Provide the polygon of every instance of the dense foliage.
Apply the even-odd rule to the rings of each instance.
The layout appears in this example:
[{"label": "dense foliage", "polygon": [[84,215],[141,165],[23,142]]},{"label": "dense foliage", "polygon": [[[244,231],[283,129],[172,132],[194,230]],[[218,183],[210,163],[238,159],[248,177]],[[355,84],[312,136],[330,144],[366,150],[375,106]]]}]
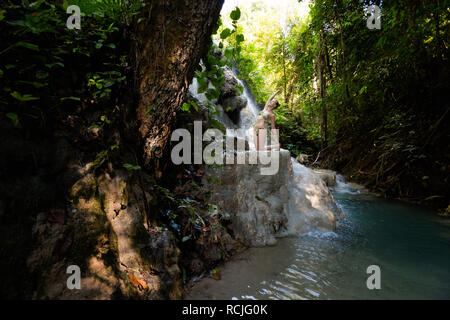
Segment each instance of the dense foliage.
[{"label": "dense foliage", "polygon": [[[284,9],[256,0],[241,8],[243,17],[240,26],[246,38],[238,62],[242,77],[248,82],[259,102],[263,103],[272,92],[279,88],[283,89],[283,105],[278,112],[277,122],[281,129],[281,143],[295,154],[315,151],[302,137],[321,144],[322,163],[352,175],[384,193],[414,199],[442,200],[448,197],[444,189],[448,182],[448,104],[446,100],[449,82],[448,58],[449,16],[449,1],[370,1],[348,0],[319,0],[310,2],[309,16],[296,12],[296,5],[300,8],[309,2],[300,1],[282,14]],[[370,15],[367,10],[370,5],[378,5],[381,10],[381,29],[369,29],[366,22]],[[286,132],[295,138],[286,137]]]},{"label": "dense foliage", "polygon": [[[79,4],[82,14],[82,30],[69,30],[66,26],[68,3],[58,4],[43,0],[21,6],[11,4],[3,7],[0,25],[2,40],[0,75],[1,90],[0,95],[0,112],[10,119],[16,127],[25,125],[29,122],[39,122],[43,125],[52,117],[56,116],[81,103],[85,107],[92,104],[113,100],[114,91],[119,89],[126,81],[126,56],[130,51],[123,39],[122,35],[127,25],[127,21],[136,13],[138,8],[136,4],[123,8],[120,1],[71,1],[70,4]],[[110,124],[105,115],[101,115],[98,120],[100,125]]]}]

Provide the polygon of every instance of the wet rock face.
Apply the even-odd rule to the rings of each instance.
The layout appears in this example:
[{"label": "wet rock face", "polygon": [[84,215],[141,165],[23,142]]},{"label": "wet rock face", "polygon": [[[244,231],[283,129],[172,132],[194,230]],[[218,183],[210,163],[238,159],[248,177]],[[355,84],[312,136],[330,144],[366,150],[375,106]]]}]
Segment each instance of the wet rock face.
[{"label": "wet rock face", "polygon": [[[291,172],[290,163],[290,153],[283,149],[280,153],[279,173],[275,175],[260,175],[260,165],[243,164],[239,165],[225,165],[218,169],[214,170],[213,174],[220,179],[220,184],[210,186],[213,196],[212,201],[218,204],[222,214],[231,216],[232,227],[236,236],[251,246],[257,246],[272,245],[276,243],[276,237],[282,235],[287,231],[289,196],[288,186]],[[249,163],[247,153],[247,163]]]},{"label": "wet rock face", "polygon": [[247,104],[247,100],[245,97],[241,96],[235,96],[226,98],[222,101],[222,105],[230,119],[235,123],[238,123],[239,119],[240,111],[245,108]]},{"label": "wet rock face", "polygon": [[312,170],[292,160],[293,174],[290,186],[290,199],[289,234],[299,234],[315,230],[326,231],[335,230],[337,222],[343,215],[342,211],[335,202],[333,197],[322,178]]},{"label": "wet rock face", "polygon": [[300,164],[307,165],[311,163],[314,159],[313,158],[311,162],[311,158],[313,156],[305,154],[300,154],[296,159]]},{"label": "wet rock face", "polygon": [[331,170],[321,169],[314,169],[313,171],[325,182],[328,187],[331,187],[336,185],[336,172]]},{"label": "wet rock face", "polygon": [[225,109],[226,112],[229,113],[236,111],[241,111],[247,104],[247,99],[244,97],[240,96],[230,97],[223,100],[222,104]]},{"label": "wet rock face", "polygon": [[287,235],[304,233],[313,230],[335,230],[336,222],[341,213],[323,180],[311,170],[292,161],[288,150],[281,150],[279,154],[279,169],[276,175],[261,175],[260,169],[263,165],[259,164],[225,165],[218,169],[210,170],[210,174],[218,178],[221,183],[208,185],[213,195],[211,200],[219,206],[222,215],[230,215],[232,224],[232,228],[237,238],[241,239],[250,246],[257,246],[272,245],[276,243],[276,238]]},{"label": "wet rock face", "polygon": [[248,102],[246,97],[242,94],[238,88],[239,83],[232,71],[229,67],[223,68],[224,74],[224,83],[220,86],[221,93],[218,102],[226,114],[232,121],[234,124],[238,124],[239,120],[240,112],[246,107]]},{"label": "wet rock face", "polygon": [[226,67],[222,70],[224,70],[224,83],[220,86],[221,94],[219,100],[220,102],[229,97],[238,96],[240,95],[240,94],[239,90],[235,88],[238,84],[238,82],[236,78],[235,78],[231,69],[227,67]]}]

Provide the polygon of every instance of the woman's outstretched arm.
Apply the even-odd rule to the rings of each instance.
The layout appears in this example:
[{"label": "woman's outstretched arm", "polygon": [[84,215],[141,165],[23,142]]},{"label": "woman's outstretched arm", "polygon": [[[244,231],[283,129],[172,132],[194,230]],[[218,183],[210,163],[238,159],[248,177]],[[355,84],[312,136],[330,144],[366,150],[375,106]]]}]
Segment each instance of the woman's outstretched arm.
[{"label": "woman's outstretched arm", "polygon": [[272,101],[276,95],[278,95],[281,91],[281,89],[278,89],[269,99],[268,101]]},{"label": "woman's outstretched arm", "polygon": [[276,95],[280,93],[281,89],[278,89],[269,99],[266,104],[266,106],[274,99]]}]

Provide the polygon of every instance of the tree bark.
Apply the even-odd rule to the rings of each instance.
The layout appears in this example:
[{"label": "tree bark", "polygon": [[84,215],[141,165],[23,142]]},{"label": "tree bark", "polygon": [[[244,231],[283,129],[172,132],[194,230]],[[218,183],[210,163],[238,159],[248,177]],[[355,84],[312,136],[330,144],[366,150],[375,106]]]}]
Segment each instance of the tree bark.
[{"label": "tree bark", "polygon": [[285,103],[290,106],[291,112],[293,109],[293,105],[292,107],[291,103],[293,92],[295,82],[298,76],[296,72],[294,71],[289,82],[289,83],[286,96],[285,99]]},{"label": "tree bark", "polygon": [[335,8],[335,16],[338,22],[339,26],[340,39],[341,51],[341,72],[343,75],[347,98],[350,99],[350,95],[348,81],[348,74],[346,66],[346,59],[345,48],[343,32],[342,17],[341,13],[339,12],[338,14],[338,7],[341,11],[342,10],[344,6],[342,0],[340,0],[336,3],[339,5]]},{"label": "tree bark", "polygon": [[327,118],[327,107],[325,99],[326,93],[326,88],[325,67],[326,69],[325,53],[326,47],[325,49],[324,36],[321,31],[320,37],[320,41],[319,45],[320,47],[318,59],[319,65],[319,91],[321,102],[322,107],[321,114],[321,148],[323,152],[328,146],[328,141]]},{"label": "tree bark", "polygon": [[286,67],[286,56],[284,39],[283,38],[282,49],[283,69],[283,73],[284,91],[284,95],[285,101],[287,104],[287,84]]},{"label": "tree bark", "polygon": [[149,165],[155,160],[158,168],[158,159],[162,157],[164,148],[171,134],[173,121],[184,100],[195,70],[207,47],[212,31],[216,24],[223,4],[223,0],[174,0],[170,1],[162,0],[146,0],[147,5],[140,16],[141,20],[136,29],[137,33],[136,64],[139,99],[137,111],[137,117],[145,165]]}]

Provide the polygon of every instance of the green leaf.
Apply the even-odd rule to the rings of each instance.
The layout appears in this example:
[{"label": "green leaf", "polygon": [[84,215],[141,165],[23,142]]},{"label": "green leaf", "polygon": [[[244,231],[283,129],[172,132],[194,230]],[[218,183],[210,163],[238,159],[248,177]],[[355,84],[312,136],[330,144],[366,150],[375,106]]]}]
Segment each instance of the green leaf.
[{"label": "green leaf", "polygon": [[239,45],[239,43],[244,42],[245,39],[243,34],[240,34],[236,35],[236,41]]},{"label": "green leaf", "polygon": [[55,66],[56,66],[64,67],[64,64],[60,62],[56,62],[56,63],[49,64],[45,64],[46,67],[51,68]]},{"label": "green leaf", "polygon": [[186,112],[190,112],[190,104],[189,104],[185,102],[185,104],[184,102],[181,108],[182,111]]},{"label": "green leaf", "polygon": [[14,26],[26,27],[27,25],[25,21],[23,20],[18,20],[14,21],[7,21],[7,24]]},{"label": "green leaf", "polygon": [[224,54],[227,59],[232,59],[233,53],[233,48],[229,47],[225,49]]},{"label": "green leaf", "polygon": [[239,90],[241,93],[242,95],[244,92],[244,87],[243,86],[238,84],[239,85],[236,85],[235,89]]},{"label": "green leaf", "polygon": [[211,101],[212,100],[213,100],[218,98],[220,94],[220,91],[219,91],[211,88],[207,90],[205,94],[206,98]]},{"label": "green leaf", "polygon": [[11,93],[10,92],[11,96],[12,96],[18,100],[23,102],[28,101],[37,100],[40,98],[31,96],[33,95],[27,94],[22,95],[16,91],[15,91]]},{"label": "green leaf", "polygon": [[104,122],[108,124],[112,123],[111,122],[111,121],[107,119],[107,117],[103,115],[103,117],[102,115],[100,119],[103,123]]},{"label": "green leaf", "polygon": [[231,30],[228,28],[224,29],[221,33],[220,36],[222,40],[228,38],[231,34]]},{"label": "green leaf", "polygon": [[18,115],[15,113],[8,113],[7,112],[6,117],[12,120],[14,126],[15,126],[16,128],[19,123]]},{"label": "green leaf", "polygon": [[367,86],[364,86],[360,89],[359,94],[361,94],[368,92],[367,91]]},{"label": "green leaf", "polygon": [[209,54],[207,58],[208,59],[208,63],[211,65],[217,65],[218,61],[216,57],[210,54]]},{"label": "green leaf", "polygon": [[237,7],[236,6],[235,10],[234,10],[230,13],[230,17],[231,19],[236,21],[240,19],[241,15],[241,12],[239,8]]},{"label": "green leaf", "polygon": [[190,103],[198,113],[199,108],[197,104],[195,103],[196,102],[191,100]]},{"label": "green leaf", "polygon": [[154,106],[152,105],[148,107],[146,111],[147,114],[151,113],[152,110],[153,112]]},{"label": "green leaf", "polygon": [[96,159],[95,159],[93,164],[95,165],[93,166],[97,166],[101,164],[108,154],[108,150],[104,150],[100,152],[96,155]]},{"label": "green leaf", "polygon": [[15,42],[14,46],[19,46],[27,48],[31,50],[38,51],[39,51],[39,46],[26,42],[20,41],[16,43]]},{"label": "green leaf", "polygon": [[122,165],[124,166],[123,167],[127,169],[128,170],[135,170],[133,171],[141,170],[141,167],[138,165],[134,165],[127,163]]},{"label": "green leaf", "polygon": [[212,117],[209,121],[210,126],[213,128],[217,129],[221,131],[225,131],[225,127],[217,120],[213,118]]},{"label": "green leaf", "polygon": [[200,94],[206,92],[206,91],[208,88],[208,82],[204,78],[202,79],[198,79],[199,86],[197,90],[197,93]]},{"label": "green leaf", "polygon": [[40,83],[42,82],[21,81],[18,81],[18,83],[21,83],[34,86],[34,87],[39,89],[40,88],[45,87],[49,84],[45,82]]},{"label": "green leaf", "polygon": [[71,96],[69,97],[64,97],[59,100],[63,101],[68,100],[81,101],[81,100],[79,97],[75,97]]}]

